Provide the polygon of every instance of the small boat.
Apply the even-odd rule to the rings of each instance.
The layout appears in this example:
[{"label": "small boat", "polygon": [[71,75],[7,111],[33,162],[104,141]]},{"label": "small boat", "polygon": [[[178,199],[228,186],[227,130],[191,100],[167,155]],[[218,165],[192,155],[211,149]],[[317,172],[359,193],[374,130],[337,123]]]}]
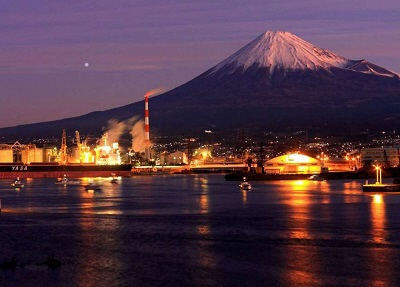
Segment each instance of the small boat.
[{"label": "small boat", "polygon": [[316,181],[324,181],[325,179],[317,174],[315,174],[311,176],[307,179],[309,180]]},{"label": "small boat", "polygon": [[63,177],[64,178],[58,178],[56,182],[55,183],[55,184],[62,185],[78,185],[82,183],[78,180],[69,180],[66,176],[65,174]]},{"label": "small boat", "polygon": [[85,190],[88,191],[100,191],[102,187],[102,185],[98,183],[94,182],[90,182],[89,184],[85,186]]},{"label": "small boat", "polygon": [[23,188],[24,186],[24,184],[19,178],[18,176],[17,178],[11,185],[16,188]]},{"label": "small boat", "polygon": [[114,184],[118,184],[118,178],[113,172],[112,177],[113,178],[109,181]]},{"label": "small boat", "polygon": [[240,189],[245,190],[250,190],[252,187],[250,183],[246,180],[246,177],[243,177],[243,181],[239,184]]}]

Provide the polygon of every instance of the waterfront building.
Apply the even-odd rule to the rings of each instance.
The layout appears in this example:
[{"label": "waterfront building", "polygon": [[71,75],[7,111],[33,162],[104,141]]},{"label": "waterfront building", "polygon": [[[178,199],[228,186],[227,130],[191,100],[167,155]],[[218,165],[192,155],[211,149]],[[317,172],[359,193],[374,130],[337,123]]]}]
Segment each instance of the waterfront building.
[{"label": "waterfront building", "polygon": [[172,153],[162,152],[160,155],[160,164],[163,165],[179,165],[188,164],[188,158],[185,152],[180,151],[176,151]]},{"label": "waterfront building", "polygon": [[365,165],[372,164],[376,164],[382,166],[400,166],[400,146],[394,147],[371,148],[365,148],[360,150],[361,162]]},{"label": "waterfront building", "polygon": [[47,151],[46,149],[37,147],[33,144],[20,144],[18,141],[13,144],[0,144],[0,163],[21,163],[25,164],[36,163],[40,163],[45,162],[46,157],[45,154]]},{"label": "waterfront building", "polygon": [[170,154],[169,158],[170,164],[177,165],[188,164],[188,159],[186,153],[185,153],[181,151],[177,151],[175,152]]},{"label": "waterfront building", "polygon": [[284,173],[321,173],[321,166],[320,161],[316,159],[308,156],[297,153],[290,153],[280,156],[276,157],[267,161],[264,165],[264,172],[267,173],[279,174]]}]

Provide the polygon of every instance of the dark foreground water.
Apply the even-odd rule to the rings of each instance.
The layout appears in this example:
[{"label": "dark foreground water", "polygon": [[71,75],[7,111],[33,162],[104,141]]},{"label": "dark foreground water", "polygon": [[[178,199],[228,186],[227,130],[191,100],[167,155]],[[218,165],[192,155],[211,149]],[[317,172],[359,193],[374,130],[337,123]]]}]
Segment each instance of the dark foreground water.
[{"label": "dark foreground water", "polygon": [[[184,286],[400,286],[400,194],[370,195],[362,194],[362,181],[330,181],[326,182],[294,181],[253,182],[253,190],[246,192],[239,191],[238,182],[226,182],[222,175],[177,175],[173,176],[147,176],[124,178],[117,185],[104,180],[102,192],[86,192],[82,186],[57,186],[51,179],[30,179],[22,190],[15,190],[10,187],[11,180],[0,180],[0,197],[2,201],[2,211],[0,215],[0,264],[14,259],[21,265],[13,269],[0,268],[0,286]],[[51,269],[41,264],[52,254],[63,263],[59,268]]]}]

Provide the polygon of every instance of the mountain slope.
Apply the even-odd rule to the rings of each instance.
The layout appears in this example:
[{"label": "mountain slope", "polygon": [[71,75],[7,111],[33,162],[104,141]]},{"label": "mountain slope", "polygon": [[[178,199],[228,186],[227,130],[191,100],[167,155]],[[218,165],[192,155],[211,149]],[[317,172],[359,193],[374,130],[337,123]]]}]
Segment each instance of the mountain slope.
[{"label": "mountain slope", "polygon": [[[199,134],[212,126],[220,131],[246,129],[261,133],[265,131],[281,131],[289,129],[312,129],[327,133],[353,132],[368,129],[399,129],[400,91],[400,80],[397,74],[364,60],[351,60],[315,46],[288,32],[267,31],[226,59],[192,80],[170,91],[150,99],[150,123],[152,134],[173,135],[190,135]],[[59,136],[63,127],[71,133],[78,129],[82,134],[99,134],[109,119],[125,120],[133,116],[143,117],[144,102],[142,101],[122,107],[63,120],[9,128],[0,129],[0,136],[8,137],[25,136]]]}]

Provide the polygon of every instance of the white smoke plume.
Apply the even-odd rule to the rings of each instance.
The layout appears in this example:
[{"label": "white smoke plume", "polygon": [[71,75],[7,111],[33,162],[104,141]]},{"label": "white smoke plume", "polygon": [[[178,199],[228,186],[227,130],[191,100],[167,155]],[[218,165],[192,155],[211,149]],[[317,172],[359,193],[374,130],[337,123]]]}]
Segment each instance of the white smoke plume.
[{"label": "white smoke plume", "polygon": [[158,94],[162,92],[164,90],[160,88],[156,88],[158,89],[153,89],[147,92],[146,91],[145,97],[150,97]]},{"label": "white smoke plume", "polygon": [[[145,141],[144,120],[138,120],[138,117],[133,117],[131,118],[120,122],[115,119],[110,119],[107,124],[107,127],[102,129],[108,134],[108,143],[111,144],[114,142],[118,142],[121,136],[129,130],[132,137],[132,147],[135,152],[140,152],[144,151],[145,147]],[[150,97],[162,93],[163,89],[158,88],[146,92],[145,97]]]},{"label": "white smoke plume", "polygon": [[124,121],[118,122],[117,120],[113,119],[112,119],[108,121],[107,129],[106,127],[105,131],[108,135],[108,143],[111,144],[114,142],[118,142],[120,138],[120,137],[127,129],[127,125],[126,121]]},{"label": "white smoke plume", "polygon": [[144,120],[138,120],[139,117],[135,116],[137,117],[132,117],[124,121],[119,121],[112,119],[108,121],[107,127],[103,128],[104,132],[108,134],[108,143],[111,144],[114,142],[118,142],[121,136],[125,133],[129,131],[132,137],[132,149],[136,152],[143,152],[145,147],[145,143]]},{"label": "white smoke plume", "polygon": [[144,126],[144,122],[143,120],[139,120],[137,121],[136,121],[131,130],[130,133],[132,137],[132,147],[135,153],[136,152],[140,152],[144,151],[145,147],[145,137]]}]

